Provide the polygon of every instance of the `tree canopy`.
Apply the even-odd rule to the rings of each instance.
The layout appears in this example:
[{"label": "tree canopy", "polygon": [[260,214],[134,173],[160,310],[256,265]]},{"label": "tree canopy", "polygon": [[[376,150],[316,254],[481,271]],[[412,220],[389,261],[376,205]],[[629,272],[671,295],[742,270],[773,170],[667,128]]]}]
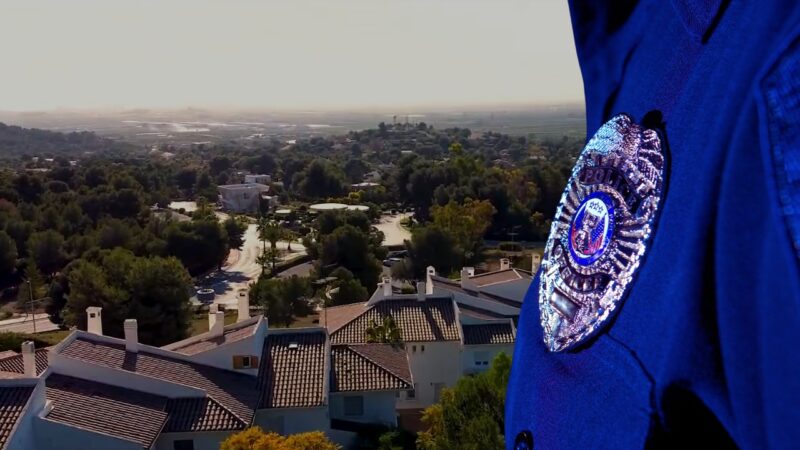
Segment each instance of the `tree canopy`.
[{"label": "tree canopy", "polygon": [[504,408],[506,388],[510,374],[511,360],[506,354],[500,353],[495,358],[487,372],[461,378],[453,389],[446,388],[442,390],[440,401],[424,410],[422,420],[427,430],[418,434],[417,445],[421,450],[479,450],[504,449]]},{"label": "tree canopy", "polygon": [[272,432],[264,432],[260,427],[252,427],[242,431],[231,435],[221,443],[220,450],[339,450],[341,447],[333,443],[322,432],[318,431],[301,433],[285,436]]},{"label": "tree canopy", "polygon": [[185,338],[189,329],[190,315],[189,292],[190,278],[188,273],[176,258],[137,257],[127,250],[117,249],[105,252],[96,260],[77,260],[70,265],[67,271],[69,290],[63,316],[66,324],[86,329],[86,307],[99,306],[103,308],[103,324],[104,334],[117,337],[124,337],[123,326],[124,320],[130,318],[138,319],[139,338],[143,343],[159,346]]}]

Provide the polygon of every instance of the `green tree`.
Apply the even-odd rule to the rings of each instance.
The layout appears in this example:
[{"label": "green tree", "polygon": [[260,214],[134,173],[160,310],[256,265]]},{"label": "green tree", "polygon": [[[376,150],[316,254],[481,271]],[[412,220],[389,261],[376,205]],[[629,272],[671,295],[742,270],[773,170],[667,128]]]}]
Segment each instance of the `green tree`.
[{"label": "green tree", "polygon": [[469,261],[476,255],[483,241],[484,235],[491,224],[491,220],[496,211],[490,202],[486,200],[477,201],[467,198],[462,205],[451,200],[446,206],[434,206],[431,210],[433,224],[452,236],[458,246],[465,256],[465,260]]},{"label": "green tree", "polygon": [[341,171],[330,163],[320,159],[316,159],[303,171],[294,175],[293,187],[298,193],[307,198],[320,198],[335,197],[340,195],[345,192],[343,177]]},{"label": "green tree", "polygon": [[380,323],[374,319],[371,320],[366,330],[367,342],[370,343],[383,343],[395,345],[399,345],[401,342],[401,337],[400,330],[392,315],[385,315]]},{"label": "green tree", "polygon": [[382,269],[380,261],[374,255],[374,244],[371,240],[369,235],[357,229],[351,225],[345,225],[338,228],[329,235],[324,237],[322,241],[320,255],[320,262],[321,266],[338,265],[348,269],[358,281],[367,289],[374,289],[378,282]]},{"label": "green tree", "polygon": [[359,281],[355,279],[350,271],[340,266],[329,275],[338,279],[333,285],[335,292],[330,293],[330,299],[327,306],[333,306],[365,301],[369,296],[368,291],[361,285]]},{"label": "green tree", "polygon": [[86,307],[91,306],[103,306],[103,323],[104,333],[116,337],[124,337],[123,324],[126,318],[135,318],[138,322],[140,339],[143,343],[159,346],[185,338],[188,333],[191,316],[189,297],[190,278],[188,273],[176,258],[138,257],[123,249],[116,249],[103,255],[98,263],[81,259],[70,265],[67,277],[69,291],[63,314],[65,324],[86,329]]},{"label": "green tree", "polygon": [[51,230],[41,232],[33,233],[28,240],[27,246],[29,254],[32,257],[39,269],[48,275],[52,275],[62,267],[66,261],[67,256],[64,251],[64,238],[60,233]]},{"label": "green tree", "polygon": [[227,234],[228,240],[228,244],[231,249],[241,249],[244,243],[244,234],[247,229],[247,222],[242,218],[231,216],[222,224]]},{"label": "green tree", "polygon": [[507,355],[500,353],[494,359],[488,371],[477,375],[464,377],[459,380],[454,388],[442,390],[440,402],[424,409],[422,420],[428,429],[418,434],[417,445],[422,450],[449,450],[453,449],[482,450],[501,449],[505,448],[503,432],[504,428],[504,413],[505,393],[510,373],[511,361]]},{"label": "green tree", "polygon": [[462,257],[458,245],[452,235],[446,232],[439,227],[431,225],[414,229],[411,241],[406,241],[405,245],[408,251],[413,273],[417,278],[424,275],[427,267],[432,266],[441,273],[447,274],[458,268]]},{"label": "green tree", "polygon": [[178,258],[192,275],[197,275],[222,265],[227,257],[229,251],[227,234],[221,224],[214,220],[201,220],[197,221],[174,223],[170,224],[166,233],[166,248],[168,253]]},{"label": "green tree", "polygon": [[251,304],[256,304],[262,306],[265,316],[269,318],[271,324],[287,326],[293,322],[294,317],[306,315],[311,311],[308,300],[312,293],[311,287],[308,278],[295,276],[281,279],[260,277],[256,283],[252,284],[249,294]]},{"label": "green tree", "polygon": [[12,238],[8,234],[3,231],[0,231],[0,280],[11,275],[15,269],[18,256],[16,244]]}]

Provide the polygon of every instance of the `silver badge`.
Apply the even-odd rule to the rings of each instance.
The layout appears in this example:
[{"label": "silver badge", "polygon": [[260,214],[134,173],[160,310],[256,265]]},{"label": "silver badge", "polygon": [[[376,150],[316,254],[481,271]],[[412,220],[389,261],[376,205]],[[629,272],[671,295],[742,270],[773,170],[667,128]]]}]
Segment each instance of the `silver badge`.
[{"label": "silver badge", "polygon": [[664,158],[658,133],[635,124],[629,116],[622,113],[604,124],[589,141],[578,159],[556,212],[544,253],[540,278],[539,302],[541,323],[544,331],[544,340],[550,351],[560,351],[571,348],[589,338],[608,321],[619,307],[645,252],[662,195],[664,172]]}]

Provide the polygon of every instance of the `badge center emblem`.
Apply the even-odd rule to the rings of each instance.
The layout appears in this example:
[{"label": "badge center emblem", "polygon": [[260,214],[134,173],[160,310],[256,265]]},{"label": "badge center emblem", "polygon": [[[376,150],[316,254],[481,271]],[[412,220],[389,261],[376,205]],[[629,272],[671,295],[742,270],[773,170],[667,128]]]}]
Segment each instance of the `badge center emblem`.
[{"label": "badge center emblem", "polygon": [[606,323],[619,307],[647,248],[663,190],[664,158],[658,133],[635,124],[629,116],[623,114],[615,117],[601,127],[587,144],[577,161],[556,213],[543,257],[539,289],[540,316],[546,344],[551,351],[560,351],[571,348],[588,339]]}]

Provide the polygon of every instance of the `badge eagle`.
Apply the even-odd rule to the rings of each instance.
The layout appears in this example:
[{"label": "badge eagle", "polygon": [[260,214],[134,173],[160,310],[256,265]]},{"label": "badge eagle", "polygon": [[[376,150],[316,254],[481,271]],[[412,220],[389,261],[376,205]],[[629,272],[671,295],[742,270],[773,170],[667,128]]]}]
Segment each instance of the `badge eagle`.
[{"label": "badge eagle", "polygon": [[620,114],[605,123],[588,142],[578,159],[556,212],[543,256],[539,290],[540,319],[544,334],[544,340],[550,351],[562,351],[572,348],[588,339],[607,323],[619,307],[646,250],[663,192],[664,160],[660,138],[656,131],[638,126],[628,115]]}]

